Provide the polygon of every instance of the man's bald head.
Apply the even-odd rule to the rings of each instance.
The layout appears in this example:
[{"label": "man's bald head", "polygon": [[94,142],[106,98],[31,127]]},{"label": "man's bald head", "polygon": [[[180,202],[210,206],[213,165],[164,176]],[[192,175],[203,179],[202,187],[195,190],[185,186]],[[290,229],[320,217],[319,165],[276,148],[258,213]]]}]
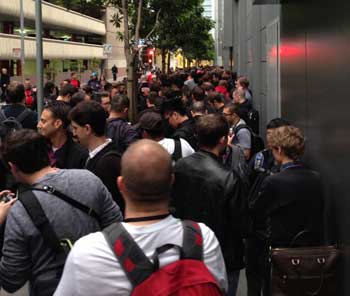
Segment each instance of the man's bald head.
[{"label": "man's bald head", "polygon": [[146,140],[140,140],[130,146],[124,154],[122,158],[122,164],[121,175],[123,178],[125,186],[130,195],[131,198],[138,201],[153,202],[166,199],[168,198],[172,183],[172,163],[169,153],[160,145],[154,141]]}]

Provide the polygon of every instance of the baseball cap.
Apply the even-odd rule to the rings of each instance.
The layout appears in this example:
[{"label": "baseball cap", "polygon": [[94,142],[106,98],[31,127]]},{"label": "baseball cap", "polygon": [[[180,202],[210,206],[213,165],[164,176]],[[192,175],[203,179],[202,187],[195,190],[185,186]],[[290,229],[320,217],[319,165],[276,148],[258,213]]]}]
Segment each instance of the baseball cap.
[{"label": "baseball cap", "polygon": [[147,112],[142,115],[139,120],[138,127],[147,131],[154,132],[158,132],[163,131],[163,122],[162,118],[160,114],[152,111],[148,112]]}]

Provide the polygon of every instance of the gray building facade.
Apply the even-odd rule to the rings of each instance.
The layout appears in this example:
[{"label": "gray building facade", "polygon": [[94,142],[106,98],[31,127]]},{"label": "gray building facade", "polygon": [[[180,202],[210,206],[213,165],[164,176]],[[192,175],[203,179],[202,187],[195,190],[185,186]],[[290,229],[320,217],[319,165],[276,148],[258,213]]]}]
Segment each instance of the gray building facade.
[{"label": "gray building facade", "polygon": [[349,249],[350,241],[350,201],[349,196],[350,188],[349,177],[350,158],[347,153],[350,146],[349,133],[350,119],[347,108],[350,104],[348,99],[350,95],[350,62],[348,50],[350,42],[350,24],[349,15],[350,2],[345,0],[335,0],[331,3],[325,0],[310,0],[306,1],[294,0],[236,0],[224,1],[225,7],[224,24],[224,38],[227,44],[222,46],[224,67],[230,69],[231,65],[227,47],[232,41],[233,53],[233,71],[249,78],[253,92],[253,103],[261,114],[261,126],[264,127],[269,120],[277,116],[281,116],[302,129],[307,137],[306,164],[322,174],[325,202],[325,236],[328,242],[338,242],[343,253],[339,270],[337,296],[350,295],[350,282],[346,279],[350,271]]}]

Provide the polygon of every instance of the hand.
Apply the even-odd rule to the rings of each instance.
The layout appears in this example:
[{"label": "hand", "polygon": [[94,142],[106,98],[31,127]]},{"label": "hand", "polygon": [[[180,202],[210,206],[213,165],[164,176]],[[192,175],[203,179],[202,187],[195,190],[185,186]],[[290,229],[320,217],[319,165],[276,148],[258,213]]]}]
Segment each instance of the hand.
[{"label": "hand", "polygon": [[[12,206],[17,200],[17,198],[13,198],[8,202],[1,201],[0,204],[0,226],[4,222],[7,216],[9,211]],[[10,195],[14,196],[14,194],[9,191],[10,190],[0,191],[0,198],[1,198],[5,195],[11,194]]]},{"label": "hand", "polygon": [[232,144],[235,136],[233,133],[232,135],[228,135],[228,139],[227,146],[231,147],[234,145]]}]

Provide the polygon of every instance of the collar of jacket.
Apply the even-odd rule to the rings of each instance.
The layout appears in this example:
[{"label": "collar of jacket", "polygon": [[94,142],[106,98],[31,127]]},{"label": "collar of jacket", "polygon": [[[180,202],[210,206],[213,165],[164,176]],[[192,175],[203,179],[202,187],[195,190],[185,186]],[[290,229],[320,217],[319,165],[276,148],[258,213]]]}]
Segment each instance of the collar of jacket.
[{"label": "collar of jacket", "polygon": [[198,152],[200,152],[207,155],[221,163],[222,163],[222,158],[211,152],[201,149],[200,148]]}]

